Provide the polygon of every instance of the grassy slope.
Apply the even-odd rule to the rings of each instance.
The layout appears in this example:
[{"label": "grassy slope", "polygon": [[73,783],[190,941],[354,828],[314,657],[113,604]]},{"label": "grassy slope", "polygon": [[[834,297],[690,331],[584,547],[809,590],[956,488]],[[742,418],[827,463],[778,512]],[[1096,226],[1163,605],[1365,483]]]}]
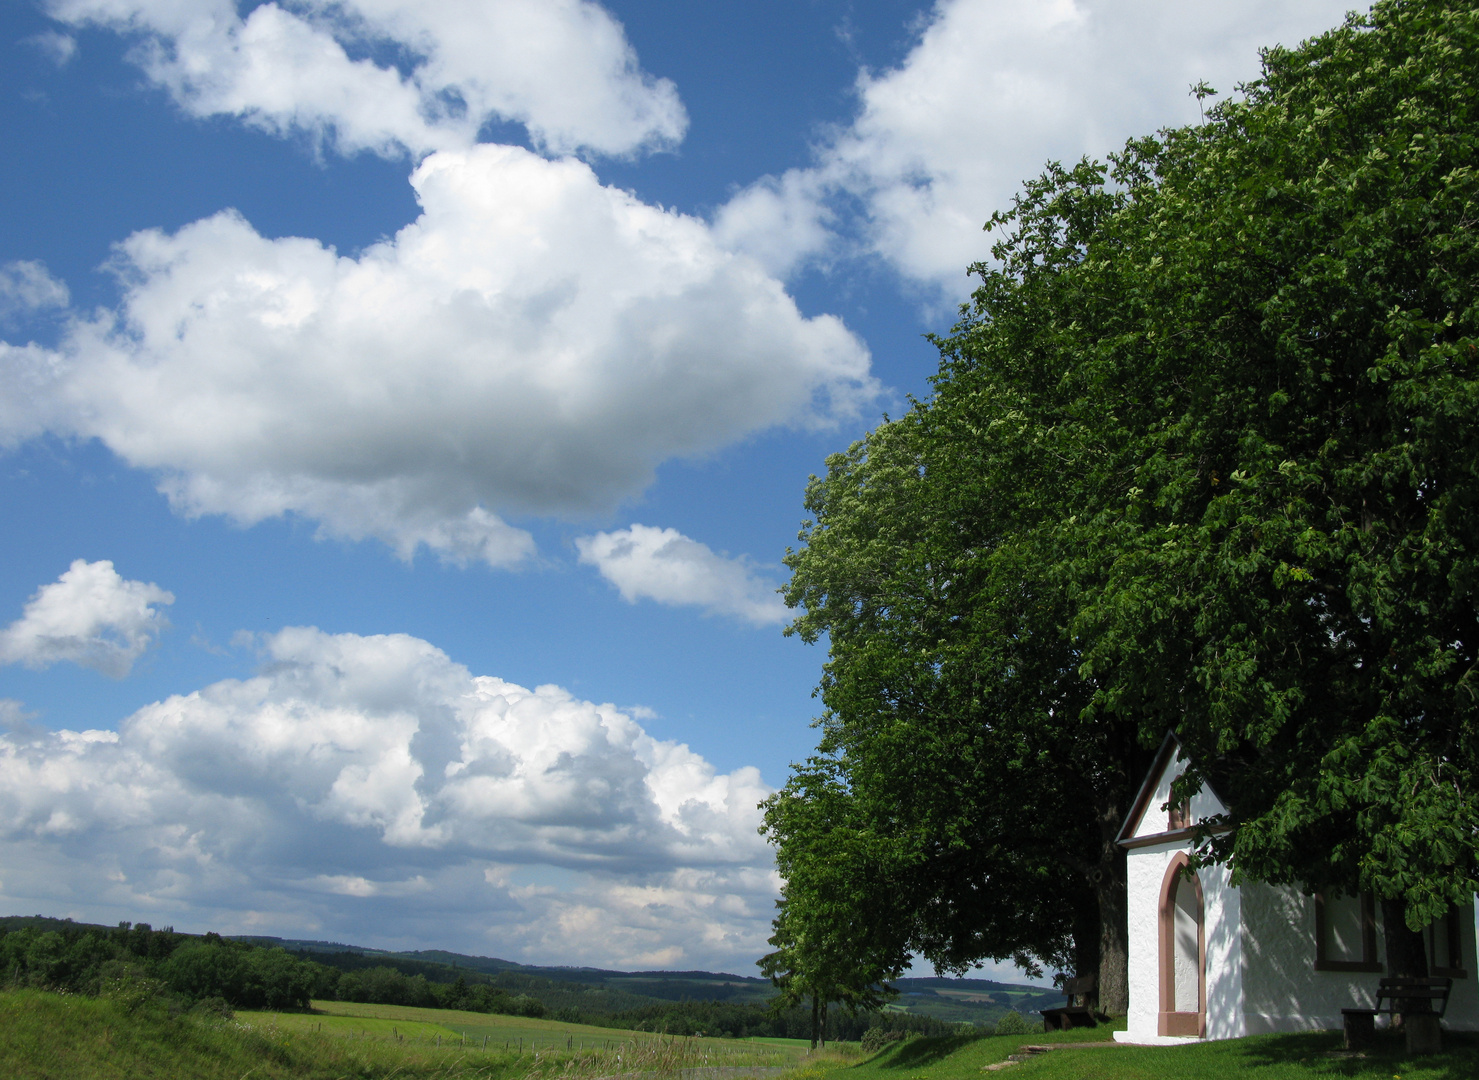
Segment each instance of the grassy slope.
[{"label": "grassy slope", "polygon": [[[112,1001],[34,991],[0,992],[0,1076],[7,1080],[238,1080],[247,1075],[253,1080],[431,1080],[554,1080],[588,1080],[627,1071],[729,1064],[778,1064],[795,1059],[797,1049],[732,1040],[679,1040],[637,1039],[611,1051],[568,1052],[541,1044],[539,1054],[505,1052],[500,1045],[465,1049],[451,1038],[459,1017],[488,1021],[488,1016],[427,1010],[405,1010],[423,1015],[414,1018],[244,1014],[232,1022],[171,1015],[161,1004],[150,1004],[131,1013]],[[434,1042],[437,1029],[445,1033],[440,1049]],[[391,1028],[410,1038],[392,1040]],[[386,1006],[360,1006],[365,1009],[394,1009]]]},{"label": "grassy slope", "polygon": [[1259,1037],[1174,1047],[1063,1047],[997,1073],[982,1074],[985,1065],[1002,1061],[1024,1044],[1108,1041],[1109,1030],[1102,1027],[1050,1035],[917,1039],[891,1047],[876,1056],[849,1068],[803,1069],[795,1080],[978,1080],[997,1075],[1016,1080],[1102,1080],[1314,1080],[1318,1078],[1350,1077],[1373,1080],[1470,1080],[1479,1075],[1479,1038],[1446,1035],[1447,1053],[1431,1058],[1409,1060],[1399,1040],[1381,1044],[1360,1059],[1339,1054],[1340,1035],[1329,1032]]}]

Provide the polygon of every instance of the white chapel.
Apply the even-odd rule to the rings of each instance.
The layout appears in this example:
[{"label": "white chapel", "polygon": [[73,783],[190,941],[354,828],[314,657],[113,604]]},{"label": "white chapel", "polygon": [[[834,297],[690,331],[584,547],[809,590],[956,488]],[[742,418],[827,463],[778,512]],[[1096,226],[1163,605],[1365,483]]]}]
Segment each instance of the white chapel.
[{"label": "white chapel", "polygon": [[[1173,1043],[1194,1039],[1224,1039],[1271,1032],[1341,1028],[1343,1007],[1372,1007],[1378,982],[1385,972],[1380,913],[1370,897],[1304,895],[1299,889],[1258,884],[1229,885],[1229,870],[1217,865],[1186,874],[1193,824],[1227,809],[1208,785],[1184,807],[1168,808],[1171,784],[1186,765],[1180,742],[1168,733],[1118,838],[1127,852],[1129,935],[1129,1013],[1127,1030],[1114,1033],[1118,1041],[1146,1044]],[[1431,975],[1454,979],[1443,1026],[1450,1030],[1479,1030],[1474,910],[1472,902],[1426,931]]]}]

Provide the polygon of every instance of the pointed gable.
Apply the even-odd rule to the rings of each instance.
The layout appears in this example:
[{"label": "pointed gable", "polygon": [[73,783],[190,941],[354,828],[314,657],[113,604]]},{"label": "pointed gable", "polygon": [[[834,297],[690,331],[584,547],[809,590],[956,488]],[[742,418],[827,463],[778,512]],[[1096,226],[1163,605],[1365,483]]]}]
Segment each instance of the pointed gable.
[{"label": "pointed gable", "polygon": [[1168,731],[1154,759],[1117,839],[1122,847],[1135,847],[1178,840],[1192,836],[1192,824],[1215,815],[1226,813],[1226,806],[1205,781],[1202,789],[1191,801],[1189,817],[1185,823],[1172,821],[1168,807],[1172,783],[1184,771],[1186,758],[1182,745],[1173,732]]}]

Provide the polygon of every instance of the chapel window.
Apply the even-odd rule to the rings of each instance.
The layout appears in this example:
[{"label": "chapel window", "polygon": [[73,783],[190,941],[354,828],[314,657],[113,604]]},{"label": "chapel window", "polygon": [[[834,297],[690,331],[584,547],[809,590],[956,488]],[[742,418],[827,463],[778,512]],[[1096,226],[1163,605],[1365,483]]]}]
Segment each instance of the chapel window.
[{"label": "chapel window", "polygon": [[1332,892],[1315,894],[1316,954],[1315,965],[1316,971],[1348,972],[1380,972],[1382,968],[1377,959],[1377,941],[1374,898],[1368,893],[1350,895]]},{"label": "chapel window", "polygon": [[1448,913],[1428,926],[1423,933],[1428,952],[1430,974],[1435,977],[1466,978],[1467,972],[1464,966],[1462,923],[1458,910],[1450,909]]}]

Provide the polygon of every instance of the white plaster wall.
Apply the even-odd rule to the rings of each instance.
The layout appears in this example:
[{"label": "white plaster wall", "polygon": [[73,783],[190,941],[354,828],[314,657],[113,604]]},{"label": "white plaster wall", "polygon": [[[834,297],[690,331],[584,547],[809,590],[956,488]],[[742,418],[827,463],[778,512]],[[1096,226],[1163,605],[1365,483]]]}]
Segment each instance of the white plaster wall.
[{"label": "white plaster wall", "polygon": [[1207,903],[1206,936],[1207,966],[1207,1039],[1237,1038],[1247,1034],[1243,1004],[1243,944],[1241,930],[1241,891],[1229,884],[1230,872],[1226,867],[1218,866],[1199,870]]},{"label": "white plaster wall", "polygon": [[1452,1030],[1479,1031],[1479,960],[1476,956],[1475,923],[1472,901],[1469,911],[1460,913],[1461,947],[1466,978],[1455,978],[1444,1025]]},{"label": "white plaster wall", "polygon": [[1129,850],[1127,859],[1128,959],[1129,1005],[1126,1036],[1132,1041],[1147,1041],[1156,1037],[1159,1005],[1158,934],[1158,893],[1169,857],[1164,848],[1139,848]]},{"label": "white plaster wall", "polygon": [[1245,1026],[1248,1034],[1341,1027],[1340,1008],[1371,1006],[1380,974],[1315,972],[1314,900],[1291,887],[1246,884],[1242,888],[1242,933],[1244,948],[1244,1000]]},{"label": "white plaster wall", "polygon": [[[1166,872],[1175,854],[1190,849],[1185,842],[1131,849],[1127,856],[1127,884],[1129,899],[1129,1012],[1126,1038],[1130,1041],[1152,1041],[1158,1037],[1159,988],[1159,899]],[[1209,867],[1197,872],[1203,889],[1206,960],[1207,1038],[1233,1038],[1245,1034],[1242,1006],[1242,952],[1239,892],[1228,885],[1228,871],[1221,867]]]},{"label": "white plaster wall", "polygon": [[[1246,1033],[1340,1028],[1343,1007],[1371,1007],[1382,972],[1320,972],[1315,970],[1314,900],[1293,888],[1250,884],[1242,886],[1245,1016]],[[1468,978],[1456,979],[1444,1024],[1452,1030],[1479,1030],[1479,990],[1476,986],[1473,917],[1464,917],[1465,939],[1462,946]],[[1377,961],[1384,963],[1384,945],[1378,913]]]}]

